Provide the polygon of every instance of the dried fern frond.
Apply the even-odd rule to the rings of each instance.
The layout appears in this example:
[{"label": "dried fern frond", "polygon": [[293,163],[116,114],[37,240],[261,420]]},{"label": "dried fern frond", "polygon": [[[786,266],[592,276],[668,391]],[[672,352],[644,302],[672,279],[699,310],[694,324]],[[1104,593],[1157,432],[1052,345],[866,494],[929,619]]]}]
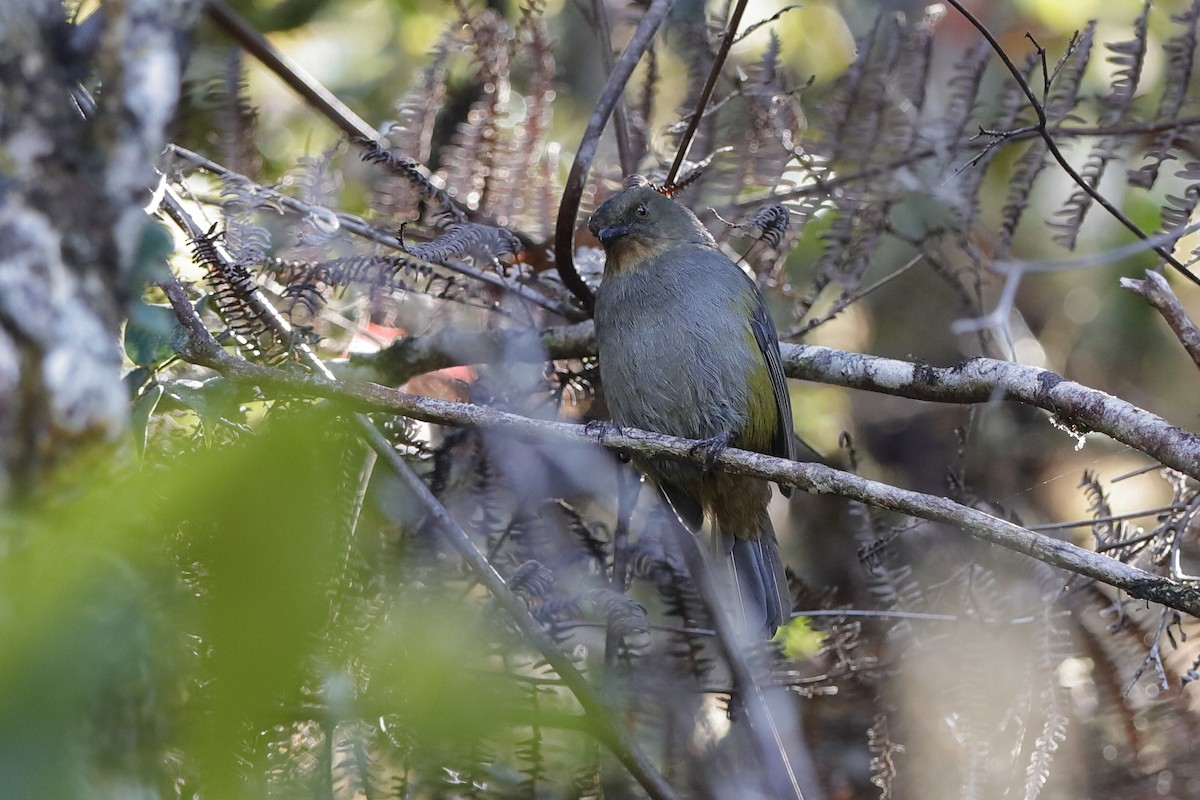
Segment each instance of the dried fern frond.
[{"label": "dried fern frond", "polygon": [[442,235],[425,244],[405,246],[405,250],[414,257],[425,261],[438,263],[453,259],[470,259],[480,263],[498,263],[501,259],[519,254],[523,248],[520,240],[510,229],[467,222],[449,224]]},{"label": "dried fern frond", "polygon": [[[1167,56],[1167,73],[1162,82],[1163,90],[1155,117],[1155,121],[1166,121],[1178,119],[1184,109],[1192,79],[1193,66],[1197,44],[1197,26],[1200,21],[1200,0],[1194,0],[1185,14],[1172,16],[1171,20],[1185,28],[1164,43],[1163,48]],[[1165,161],[1172,157],[1178,132],[1171,128],[1158,134],[1146,150],[1144,156],[1146,164],[1128,171],[1127,180],[1130,185],[1145,189],[1151,189],[1156,182],[1161,168]]]},{"label": "dried fern frond", "polygon": [[447,194],[444,190],[434,184],[425,174],[419,162],[396,151],[386,150],[374,142],[358,142],[363,149],[362,157],[364,161],[382,165],[395,175],[405,180],[416,193],[417,197],[431,206],[432,221],[436,224],[444,224],[465,221],[466,216]]},{"label": "dried fern frond", "polygon": [[[1117,66],[1110,92],[1100,100],[1101,115],[1099,123],[1103,128],[1132,121],[1131,106],[1140,80],[1146,54],[1148,21],[1151,3],[1147,0],[1134,26],[1134,39],[1105,45],[1113,54],[1107,61]],[[1079,187],[1055,215],[1060,220],[1050,223],[1050,227],[1058,232],[1054,239],[1069,249],[1074,249],[1081,225],[1093,203],[1092,197]],[[1108,135],[1101,138],[1091,151],[1080,173],[1082,180],[1093,189],[1097,188],[1109,162],[1116,156],[1116,150],[1122,141],[1122,136]]]}]

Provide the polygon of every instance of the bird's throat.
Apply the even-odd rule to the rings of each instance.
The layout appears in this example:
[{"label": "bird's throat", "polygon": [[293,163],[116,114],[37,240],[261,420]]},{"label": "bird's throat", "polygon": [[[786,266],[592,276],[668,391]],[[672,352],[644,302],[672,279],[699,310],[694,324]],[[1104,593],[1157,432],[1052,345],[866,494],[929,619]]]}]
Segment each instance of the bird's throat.
[{"label": "bird's throat", "polygon": [[613,274],[631,272],[643,268],[655,257],[661,254],[661,248],[639,239],[631,237],[625,237],[611,245],[606,251],[605,272]]}]

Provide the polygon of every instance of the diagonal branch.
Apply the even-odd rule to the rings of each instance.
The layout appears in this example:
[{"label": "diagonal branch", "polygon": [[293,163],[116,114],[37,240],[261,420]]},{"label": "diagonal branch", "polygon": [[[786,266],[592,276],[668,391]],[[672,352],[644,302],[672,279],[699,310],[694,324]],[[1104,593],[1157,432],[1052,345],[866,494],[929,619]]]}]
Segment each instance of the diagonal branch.
[{"label": "diagonal branch", "polygon": [[[355,419],[369,445],[389,464],[422,504],[442,533],[500,604],[508,612],[522,632],[570,689],[592,721],[595,735],[604,743],[639,782],[651,797],[657,800],[675,800],[675,792],[619,723],[614,713],[532,615],[526,605],[512,592],[499,574],[419,478],[395,451],[366,415],[358,412]],[[259,366],[228,354],[208,332],[192,305],[182,285],[173,279],[160,284],[187,336],[181,355],[188,360],[230,375],[237,374],[243,369],[258,370]],[[304,349],[300,356],[316,371],[315,375],[303,376],[273,368],[266,368],[268,373],[277,373],[329,385],[338,385],[312,352]]]},{"label": "diagonal branch", "polygon": [[330,121],[352,140],[359,138],[386,146],[386,139],[305,70],[278,50],[222,0],[207,0],[206,9],[210,18],[223,30]]},{"label": "diagonal branch", "polygon": [[737,31],[744,11],[747,4],[746,0],[738,0],[725,29],[721,43],[716,54],[708,76],[696,103],[696,107],[685,131],[680,140],[675,158],[665,179],[665,186],[671,187],[678,175],[712,94],[731,47],[736,38]]},{"label": "diagonal branch", "polygon": [[[984,37],[1016,81],[1028,100],[1038,119],[1036,130],[1046,144],[1048,150],[1063,170],[1077,185],[1097,203],[1103,207],[1119,222],[1140,239],[1148,239],[1151,235],[1143,230],[1086,180],[1072,167],[1061,151],[1050,132],[1049,123],[1045,108],[1000,43],[987,27],[965,7],[961,0],[947,0],[951,5]],[[1196,276],[1162,245],[1152,248],[1162,259],[1192,282],[1200,285],[1200,277]]]}]

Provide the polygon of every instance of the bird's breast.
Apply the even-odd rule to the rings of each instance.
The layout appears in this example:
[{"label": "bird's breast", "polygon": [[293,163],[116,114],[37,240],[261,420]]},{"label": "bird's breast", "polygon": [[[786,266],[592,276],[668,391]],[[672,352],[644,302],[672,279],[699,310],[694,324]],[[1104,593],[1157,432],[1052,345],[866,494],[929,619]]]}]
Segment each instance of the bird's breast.
[{"label": "bird's breast", "polygon": [[598,294],[595,317],[601,376],[610,412],[617,423],[690,438],[707,438],[726,433],[741,434],[749,418],[752,375],[761,363],[740,298],[720,282],[707,281],[684,270],[662,272],[644,270],[606,276]]}]

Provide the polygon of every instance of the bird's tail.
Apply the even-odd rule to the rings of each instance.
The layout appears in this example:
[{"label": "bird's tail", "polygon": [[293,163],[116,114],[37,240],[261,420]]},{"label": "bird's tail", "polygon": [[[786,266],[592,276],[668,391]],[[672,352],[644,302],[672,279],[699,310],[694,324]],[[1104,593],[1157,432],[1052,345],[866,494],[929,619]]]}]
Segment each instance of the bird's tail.
[{"label": "bird's tail", "polygon": [[770,522],[768,518],[757,539],[739,538],[722,534],[723,549],[729,554],[730,572],[737,596],[742,623],[747,631],[765,630],[767,637],[773,636],[777,629],[789,619],[792,611],[792,600],[774,531]]}]

